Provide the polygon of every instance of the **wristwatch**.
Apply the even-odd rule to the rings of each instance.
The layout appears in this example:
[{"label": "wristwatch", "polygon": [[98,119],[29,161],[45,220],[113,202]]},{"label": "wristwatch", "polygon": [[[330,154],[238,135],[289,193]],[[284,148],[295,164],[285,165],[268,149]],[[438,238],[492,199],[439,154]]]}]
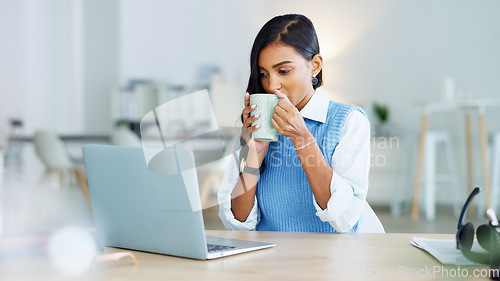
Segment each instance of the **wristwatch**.
[{"label": "wristwatch", "polygon": [[259,176],[260,174],[260,169],[258,168],[254,168],[248,167],[246,162],[245,159],[242,159],[240,165],[240,173],[246,173],[255,175]]}]

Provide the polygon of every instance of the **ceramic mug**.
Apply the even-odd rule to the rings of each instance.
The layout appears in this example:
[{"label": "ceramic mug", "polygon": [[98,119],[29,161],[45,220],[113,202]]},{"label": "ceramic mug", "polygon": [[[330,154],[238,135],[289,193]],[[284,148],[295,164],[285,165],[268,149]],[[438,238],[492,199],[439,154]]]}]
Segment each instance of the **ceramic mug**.
[{"label": "ceramic mug", "polygon": [[274,108],[277,104],[279,100],[277,96],[273,94],[263,93],[258,93],[250,95],[250,105],[256,104],[256,108],[251,112],[251,116],[258,114],[260,114],[260,118],[256,120],[252,123],[252,126],[260,125],[261,127],[252,133],[252,138],[259,141],[267,141],[269,142],[278,140],[278,133],[272,125],[271,120],[274,114]]}]

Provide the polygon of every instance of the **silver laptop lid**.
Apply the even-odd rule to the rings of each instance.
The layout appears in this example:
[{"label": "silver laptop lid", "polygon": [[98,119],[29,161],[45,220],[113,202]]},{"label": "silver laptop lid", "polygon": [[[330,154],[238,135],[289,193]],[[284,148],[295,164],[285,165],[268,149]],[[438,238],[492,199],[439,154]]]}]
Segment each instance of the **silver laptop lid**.
[{"label": "silver laptop lid", "polygon": [[92,209],[98,238],[103,245],[123,248],[200,259],[205,259],[207,255],[207,248],[196,174],[195,165],[188,165],[192,169],[181,169],[180,164],[194,162],[193,154],[186,150],[172,148],[164,152],[162,161],[169,165],[177,165],[178,173],[172,173],[170,168],[167,174],[154,173],[147,167],[142,148],[138,147],[126,147],[99,145],[85,145],[83,149],[85,165],[92,203]]}]

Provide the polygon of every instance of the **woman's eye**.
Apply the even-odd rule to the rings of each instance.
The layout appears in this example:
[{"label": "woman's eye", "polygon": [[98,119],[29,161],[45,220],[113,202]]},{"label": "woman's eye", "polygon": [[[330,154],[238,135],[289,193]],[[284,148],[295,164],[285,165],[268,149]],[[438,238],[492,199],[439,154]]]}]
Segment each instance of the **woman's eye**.
[{"label": "woman's eye", "polygon": [[290,69],[280,69],[279,72],[281,74],[286,74],[290,72],[292,70]]},{"label": "woman's eye", "polygon": [[266,72],[261,72],[260,75],[262,77],[267,77],[268,75],[268,73]]}]

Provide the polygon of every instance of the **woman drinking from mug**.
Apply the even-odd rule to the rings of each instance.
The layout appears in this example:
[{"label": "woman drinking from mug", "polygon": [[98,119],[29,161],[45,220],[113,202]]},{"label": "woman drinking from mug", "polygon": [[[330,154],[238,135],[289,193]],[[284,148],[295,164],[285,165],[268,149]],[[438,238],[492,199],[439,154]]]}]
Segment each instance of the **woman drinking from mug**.
[{"label": "woman drinking from mug", "polygon": [[[323,232],[356,232],[368,189],[370,142],[369,122],[363,110],[357,106],[330,101],[316,89],[322,85],[322,69],[323,63],[315,30],[311,21],[303,15],[292,14],[275,17],[265,24],[256,37],[252,48],[250,62],[251,71],[245,98],[245,107],[242,113],[242,148],[238,160],[231,163],[218,192],[219,215],[227,229],[240,230]],[[257,106],[250,104],[250,94],[269,93],[279,97],[271,123],[279,134],[278,142],[257,141],[250,135],[260,128],[251,124],[261,116],[250,114]]]}]

